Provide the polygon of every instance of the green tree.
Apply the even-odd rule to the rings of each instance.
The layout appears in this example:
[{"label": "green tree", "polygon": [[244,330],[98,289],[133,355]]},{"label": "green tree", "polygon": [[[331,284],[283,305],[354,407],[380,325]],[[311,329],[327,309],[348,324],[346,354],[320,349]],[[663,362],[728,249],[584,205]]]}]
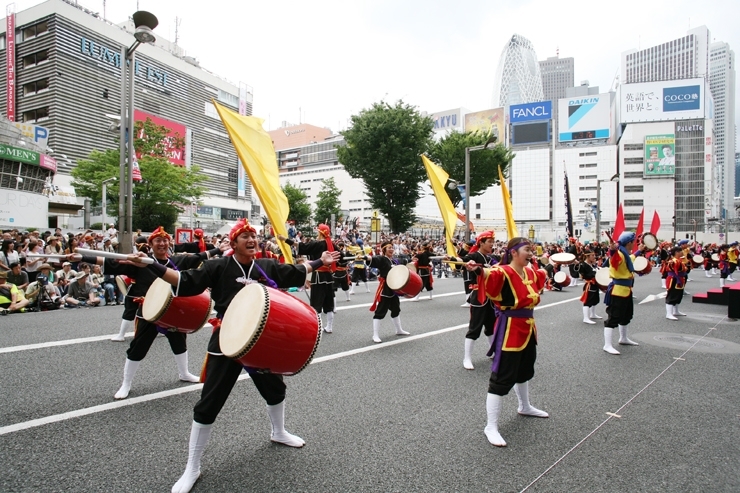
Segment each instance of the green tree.
[{"label": "green tree", "polygon": [[[450,178],[456,181],[461,185],[465,185],[465,148],[486,144],[490,136],[479,132],[465,133],[453,131],[432,146],[429,155],[432,161],[439,165],[449,174]],[[486,150],[474,151],[470,153],[470,197],[480,196],[490,186],[499,184],[498,167],[506,177],[514,154],[502,144],[490,145]],[[453,189],[446,188],[447,194],[455,207],[462,202],[462,196],[457,188]]]},{"label": "green tree", "polygon": [[426,172],[419,156],[430,148],[433,123],[431,118],[422,116],[414,107],[399,101],[393,106],[381,101],[351,117],[352,127],[341,133],[347,145],[338,147],[338,158],[350,176],[362,180],[371,205],[389,220],[390,230],[398,232],[408,230],[415,220],[414,209],[420,196],[420,185],[426,178]]},{"label": "green tree", "polygon": [[338,222],[341,218],[341,204],[339,199],[341,192],[337,187],[333,178],[330,178],[323,181],[321,190],[319,191],[315,205],[314,219],[315,223],[322,223],[330,220],[332,213]]},{"label": "green tree", "polygon": [[[189,204],[198,200],[205,190],[203,185],[208,179],[206,175],[202,174],[197,166],[193,166],[189,169],[171,164],[167,157],[171,150],[184,147],[184,140],[178,135],[171,137],[167,136],[168,129],[149,120],[135,123],[134,144],[143,181],[134,183],[132,221],[133,228],[151,231],[160,225],[172,231],[177,215],[185,209],[179,204]],[[119,148],[102,151],[93,150],[87,160],[81,160],[72,171],[72,184],[75,188],[77,195],[90,198],[93,206],[99,205],[104,198],[111,216],[117,216],[120,185],[117,181],[109,182],[107,188],[107,197],[102,198],[102,181],[119,176]]]},{"label": "green tree", "polygon": [[310,231],[311,207],[308,203],[306,194],[298,188],[288,182],[281,188],[288,199],[289,207],[289,215],[288,219],[294,221],[296,229],[304,232]]}]

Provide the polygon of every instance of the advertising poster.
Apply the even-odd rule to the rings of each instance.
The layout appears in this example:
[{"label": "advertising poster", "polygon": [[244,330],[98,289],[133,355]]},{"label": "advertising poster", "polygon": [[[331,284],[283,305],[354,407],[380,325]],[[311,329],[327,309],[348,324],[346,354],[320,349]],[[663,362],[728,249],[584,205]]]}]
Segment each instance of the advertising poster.
[{"label": "advertising poster", "polygon": [[503,141],[505,133],[505,129],[504,108],[497,108],[471,113],[465,115],[464,132],[473,132],[477,131],[484,134],[488,134],[492,133],[499,136],[499,140]]},{"label": "advertising poster", "polygon": [[644,177],[650,177],[674,176],[675,172],[675,135],[670,134],[658,135],[646,136],[644,145],[645,153],[645,161]]}]

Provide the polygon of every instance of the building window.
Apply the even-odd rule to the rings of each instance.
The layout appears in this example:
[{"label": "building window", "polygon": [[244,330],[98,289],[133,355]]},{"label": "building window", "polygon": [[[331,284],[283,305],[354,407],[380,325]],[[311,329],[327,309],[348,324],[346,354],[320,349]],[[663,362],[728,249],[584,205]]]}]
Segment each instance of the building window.
[{"label": "building window", "polygon": [[597,163],[588,163],[584,164],[579,164],[579,168],[592,168],[597,167]]},{"label": "building window", "polygon": [[624,163],[625,165],[630,164],[643,164],[644,162],[644,158],[640,157],[641,158],[626,158],[624,159]]},{"label": "building window", "polygon": [[629,171],[623,173],[624,178],[642,178],[645,176],[644,175],[643,171]]},{"label": "building window", "polygon": [[596,152],[586,152],[582,153],[579,153],[579,157],[597,156],[599,154]]},{"label": "building window", "polygon": [[624,202],[624,206],[627,207],[631,206],[632,207],[642,207],[644,204],[642,199],[638,199],[634,200],[625,200]]},{"label": "building window", "polygon": [[[640,214],[625,214],[623,218],[627,221],[638,221],[640,217]],[[602,226],[606,226],[604,225],[602,224]]]},{"label": "building window", "polygon": [[625,144],[624,146],[624,150],[627,151],[641,151],[645,148],[643,144]]},{"label": "building window", "polygon": [[44,50],[28,55],[23,58],[23,64],[24,68],[35,66],[48,61],[49,55],[48,50]]},{"label": "building window", "polygon": [[49,107],[45,107],[23,112],[23,122],[34,123],[43,121],[48,120],[49,116]]},{"label": "building window", "polygon": [[23,39],[27,40],[31,39],[48,31],[48,21],[44,21],[42,22],[28,27],[23,30]]},{"label": "building window", "polygon": [[627,193],[635,193],[640,192],[640,193],[644,191],[644,187],[641,185],[633,185],[631,186],[625,186],[624,188],[624,192]]},{"label": "building window", "polygon": [[45,78],[37,81],[26,84],[23,87],[23,95],[27,96],[48,91],[49,87],[49,78]]},{"label": "building window", "polygon": [[476,214],[475,217],[476,221],[477,220],[481,219],[481,214]]},{"label": "building window", "polygon": [[228,178],[227,178],[230,183],[237,183],[237,170],[235,169],[229,169],[228,172]]},{"label": "building window", "polygon": [[481,205],[480,203],[476,203],[475,206],[476,210],[480,210],[481,209]]},{"label": "building window", "polygon": [[213,104],[209,102],[205,102],[205,113],[204,111],[205,116],[207,116],[211,118],[220,120],[218,113],[214,105]]}]

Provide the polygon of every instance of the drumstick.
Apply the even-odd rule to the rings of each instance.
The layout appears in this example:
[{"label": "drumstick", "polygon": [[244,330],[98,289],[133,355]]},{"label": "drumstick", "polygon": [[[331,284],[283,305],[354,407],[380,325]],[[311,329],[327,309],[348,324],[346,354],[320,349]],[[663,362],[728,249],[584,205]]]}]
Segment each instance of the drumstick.
[{"label": "drumstick", "polygon": [[[455,264],[470,265],[466,262],[460,261],[453,261],[445,260],[441,263]],[[473,266],[482,267],[486,267],[482,264],[478,263],[474,263]]]},{"label": "drumstick", "polygon": [[132,255],[121,254],[110,252],[78,248],[74,251],[83,255],[87,255],[108,258],[120,260],[132,260],[132,258],[136,258],[136,261],[146,264],[153,264],[154,260],[149,257],[140,257]]},{"label": "drumstick", "polygon": [[67,256],[64,254],[27,254],[26,257],[29,258],[62,258]]}]

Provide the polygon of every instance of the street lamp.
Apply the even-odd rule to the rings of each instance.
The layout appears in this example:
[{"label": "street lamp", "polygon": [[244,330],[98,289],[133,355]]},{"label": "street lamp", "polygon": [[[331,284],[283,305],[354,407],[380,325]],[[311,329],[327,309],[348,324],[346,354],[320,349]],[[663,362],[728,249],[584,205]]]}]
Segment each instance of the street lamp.
[{"label": "street lamp", "polygon": [[156,39],[152,31],[158,24],[157,18],[151,13],[144,11],[138,11],[132,15],[135,27],[134,36],[136,40],[130,47],[122,46],[121,51],[121,98],[120,127],[119,196],[119,230],[121,230],[120,245],[121,253],[132,253],[133,245],[132,213],[133,205],[133,193],[134,127],[134,89],[135,67],[135,50],[143,43],[153,43]]},{"label": "street lamp", "polygon": [[474,146],[465,148],[465,195],[466,193],[465,202],[465,216],[467,223],[465,226],[465,241],[470,242],[470,226],[469,228],[470,220],[470,153],[476,151],[487,149],[490,144],[494,144],[498,139],[498,135],[494,134],[489,137],[489,138],[485,144],[483,145]]},{"label": "street lamp", "polygon": [[619,182],[619,174],[615,173],[610,179],[597,180],[597,186],[596,209],[596,242],[600,244],[601,226],[600,215],[601,211],[600,192],[601,182]]},{"label": "street lamp", "polygon": [[[106,231],[107,211],[107,183],[115,181],[118,177],[113,177],[102,181],[101,186],[102,184],[102,198],[101,202],[102,214],[102,229],[103,235]],[[121,227],[119,223],[119,228]]]}]

